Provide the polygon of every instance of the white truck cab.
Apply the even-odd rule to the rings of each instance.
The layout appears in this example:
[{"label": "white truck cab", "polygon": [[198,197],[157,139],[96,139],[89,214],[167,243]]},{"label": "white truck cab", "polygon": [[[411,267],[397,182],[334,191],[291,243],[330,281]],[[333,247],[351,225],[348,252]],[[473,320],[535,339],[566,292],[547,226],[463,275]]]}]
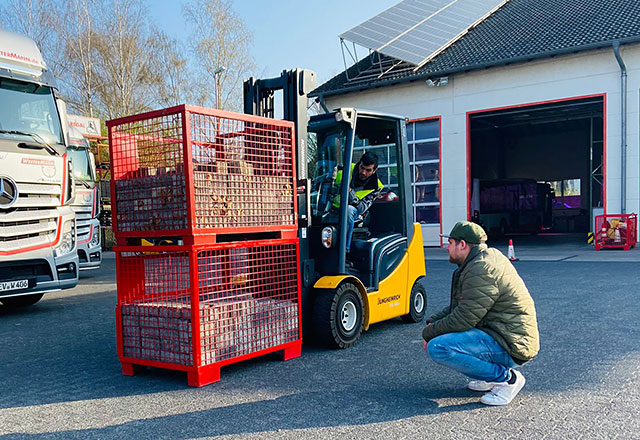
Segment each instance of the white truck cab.
[{"label": "white truck cab", "polygon": [[75,185],[75,197],[71,206],[76,214],[77,242],[77,250],[80,270],[96,269],[100,267],[102,258],[100,224],[98,217],[100,213],[100,199],[94,155],[90,150],[89,140],[76,128],[69,125],[69,144],[67,151],[73,165],[73,173]]},{"label": "white truck cab", "polygon": [[71,162],[67,153],[68,137],[65,103],[56,97],[56,86],[36,44],[28,37],[0,29],[0,301],[6,306],[21,306],[34,304],[48,291],[72,288],[78,283],[78,263],[75,213],[71,207],[75,193]]}]

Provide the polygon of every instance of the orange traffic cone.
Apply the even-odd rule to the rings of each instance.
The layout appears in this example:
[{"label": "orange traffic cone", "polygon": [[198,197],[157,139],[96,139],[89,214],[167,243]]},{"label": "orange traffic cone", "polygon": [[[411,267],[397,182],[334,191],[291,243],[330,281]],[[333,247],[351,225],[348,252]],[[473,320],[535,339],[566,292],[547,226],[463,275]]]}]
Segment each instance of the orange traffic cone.
[{"label": "orange traffic cone", "polygon": [[515,255],[514,245],[513,244],[513,240],[511,239],[509,240],[508,251],[508,255],[507,255],[510,261],[518,261],[518,260]]}]

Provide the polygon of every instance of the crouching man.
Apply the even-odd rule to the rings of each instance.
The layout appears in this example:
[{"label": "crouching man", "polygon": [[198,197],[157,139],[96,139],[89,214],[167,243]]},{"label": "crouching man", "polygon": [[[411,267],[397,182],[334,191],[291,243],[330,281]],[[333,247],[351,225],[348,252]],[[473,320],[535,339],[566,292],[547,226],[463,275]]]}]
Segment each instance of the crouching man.
[{"label": "crouching man", "polygon": [[488,405],[508,405],[525,384],[525,377],[515,369],[537,356],[539,349],[539,337],[534,303],[524,283],[509,260],[498,250],[486,247],[486,232],[477,224],[470,222],[458,222],[448,235],[441,235],[448,238],[449,261],[460,266],[453,273],[451,288],[451,305],[429,318],[423,331],[424,349],[434,361],[460,372],[472,379],[467,385],[470,390],[485,392],[480,401]]}]

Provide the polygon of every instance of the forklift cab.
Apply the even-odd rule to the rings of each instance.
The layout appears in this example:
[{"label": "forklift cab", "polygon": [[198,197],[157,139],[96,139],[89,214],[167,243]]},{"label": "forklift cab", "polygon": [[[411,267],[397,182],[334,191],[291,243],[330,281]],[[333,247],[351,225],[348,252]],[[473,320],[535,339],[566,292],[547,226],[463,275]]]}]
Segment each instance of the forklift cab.
[{"label": "forklift cab", "polygon": [[[317,276],[341,274],[350,274],[359,278],[368,290],[377,290],[379,282],[392,272],[400,262],[406,250],[413,231],[406,136],[405,118],[348,108],[344,108],[331,113],[311,117],[308,127],[308,174],[311,179],[311,198],[310,202],[311,224],[310,254],[315,261]],[[353,166],[367,150],[378,157],[377,176],[384,187],[365,215],[364,220],[354,228],[351,243],[351,250],[348,260],[346,255],[348,194],[352,174],[358,171]],[[337,180],[339,173],[345,177]]]}]

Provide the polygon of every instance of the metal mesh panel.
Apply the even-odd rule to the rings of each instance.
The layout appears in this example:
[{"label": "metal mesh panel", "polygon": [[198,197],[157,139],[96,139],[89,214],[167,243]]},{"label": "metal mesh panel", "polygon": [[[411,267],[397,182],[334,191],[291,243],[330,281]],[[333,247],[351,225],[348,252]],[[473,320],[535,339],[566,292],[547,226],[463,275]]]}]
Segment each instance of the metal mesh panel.
[{"label": "metal mesh panel", "polygon": [[122,351],[124,356],[139,359],[146,359],[183,365],[192,365],[192,340],[189,260],[187,252],[161,252],[147,253],[121,252],[118,256],[118,304],[122,318]]},{"label": "metal mesh panel", "polygon": [[299,321],[297,287],[296,243],[285,244],[228,248],[203,251],[198,252],[199,270],[199,296],[201,307],[204,313],[201,317],[202,365],[252,353],[299,339]]},{"label": "metal mesh panel", "polygon": [[596,248],[599,249],[603,247],[608,248],[623,248],[627,250],[635,246],[637,239],[637,214],[619,214],[617,215],[600,215],[595,217],[595,234]]},{"label": "metal mesh panel", "polygon": [[196,215],[195,224],[197,228],[257,227],[295,224],[294,212],[292,131],[290,127],[286,127],[207,114],[192,113],[190,117]]},{"label": "metal mesh panel", "polygon": [[116,232],[171,230],[178,230],[187,228],[187,213],[183,150],[182,117],[181,112],[165,115],[146,118],[109,127],[112,146],[111,162],[112,166],[112,177],[115,182]]}]

